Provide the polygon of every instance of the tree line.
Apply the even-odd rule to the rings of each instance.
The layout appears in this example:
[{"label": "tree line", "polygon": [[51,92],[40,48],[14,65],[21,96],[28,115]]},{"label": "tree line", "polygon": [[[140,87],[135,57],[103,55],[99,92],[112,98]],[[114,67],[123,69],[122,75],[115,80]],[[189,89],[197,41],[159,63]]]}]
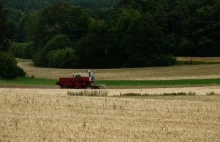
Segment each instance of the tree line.
[{"label": "tree line", "polygon": [[101,0],[86,0],[82,1],[72,0],[64,0],[59,2],[50,0],[42,2],[35,0],[26,1],[19,6],[16,0],[7,0],[7,6],[9,6],[8,24],[9,30],[8,35],[12,41],[10,50],[15,56],[23,58],[31,58],[36,66],[47,67],[70,68],[104,68],[133,67],[162,66],[173,65],[175,62],[175,56],[220,56],[220,42],[218,37],[220,36],[220,0],[192,0],[188,1],[182,0]]},{"label": "tree line", "polygon": [[7,11],[3,4],[3,2],[4,1],[0,0],[0,78],[5,78],[9,79],[13,78],[17,76],[25,76],[25,74],[24,70],[17,66],[17,63],[15,59],[14,55],[9,52],[9,38],[7,32],[8,34],[7,16]]}]

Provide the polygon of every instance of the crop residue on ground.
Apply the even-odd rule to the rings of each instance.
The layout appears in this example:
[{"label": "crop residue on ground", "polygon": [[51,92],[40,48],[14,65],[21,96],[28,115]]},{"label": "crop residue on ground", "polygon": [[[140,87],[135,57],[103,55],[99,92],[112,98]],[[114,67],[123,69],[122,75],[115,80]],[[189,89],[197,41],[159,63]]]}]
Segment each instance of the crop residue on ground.
[{"label": "crop residue on ground", "polygon": [[121,141],[170,141],[204,141],[217,142],[220,138],[220,96],[193,96],[171,97],[165,98],[161,96],[156,97],[136,98],[129,97],[129,98],[124,97],[120,98],[116,97],[88,97],[70,96],[66,94],[68,90],[38,89],[9,89],[5,88],[0,90],[0,139],[3,141]]}]

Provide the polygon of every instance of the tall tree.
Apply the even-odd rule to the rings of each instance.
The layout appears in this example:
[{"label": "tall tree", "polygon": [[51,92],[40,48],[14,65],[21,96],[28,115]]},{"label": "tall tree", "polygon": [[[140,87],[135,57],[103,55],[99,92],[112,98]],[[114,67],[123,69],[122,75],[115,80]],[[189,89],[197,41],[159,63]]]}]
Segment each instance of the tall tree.
[{"label": "tall tree", "polygon": [[220,32],[220,14],[219,10],[220,6],[220,1],[215,1],[217,2],[213,5],[202,6],[201,8],[197,9],[197,11],[193,18],[193,22],[192,39],[195,43],[194,47],[195,53],[199,55],[200,56],[219,56],[220,54],[219,46],[220,44],[219,40]]},{"label": "tall tree", "polygon": [[[20,76],[20,75],[24,76],[25,74],[23,70],[17,66],[17,63],[14,56],[10,53],[6,52],[9,50],[9,41],[7,37],[8,36],[7,27],[7,13],[6,9],[5,9],[3,4],[3,0],[0,0],[0,77],[3,78],[15,78],[16,76]],[[22,73],[22,74],[19,73],[23,72]]]},{"label": "tall tree", "polygon": [[49,5],[40,11],[36,27],[35,37],[34,41],[35,45],[38,49],[38,50],[43,48],[50,39],[59,34],[64,34],[66,35],[74,42],[86,34],[88,29],[89,21],[89,17],[87,13],[80,7],[73,6],[66,3],[55,3],[50,5]]},{"label": "tall tree", "polygon": [[3,2],[4,4],[3,0],[0,0],[0,50],[3,51],[8,51],[9,43],[8,39],[7,38],[7,12],[5,8]]}]

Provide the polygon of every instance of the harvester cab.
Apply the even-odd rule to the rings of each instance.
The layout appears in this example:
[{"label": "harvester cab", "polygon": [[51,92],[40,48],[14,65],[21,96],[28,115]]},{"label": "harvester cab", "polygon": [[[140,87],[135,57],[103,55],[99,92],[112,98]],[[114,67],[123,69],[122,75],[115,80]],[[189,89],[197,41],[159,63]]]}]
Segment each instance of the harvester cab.
[{"label": "harvester cab", "polygon": [[95,75],[96,71],[92,70],[93,71],[88,70],[84,73],[75,73],[75,72],[72,74],[73,78],[79,79],[83,77],[84,78],[85,77],[89,78],[89,81],[95,81]]}]

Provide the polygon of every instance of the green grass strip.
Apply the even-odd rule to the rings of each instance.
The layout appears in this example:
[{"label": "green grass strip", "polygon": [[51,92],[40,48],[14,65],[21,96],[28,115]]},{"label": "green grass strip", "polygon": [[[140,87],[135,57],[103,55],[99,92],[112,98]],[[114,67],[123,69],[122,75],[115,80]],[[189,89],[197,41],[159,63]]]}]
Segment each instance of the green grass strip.
[{"label": "green grass strip", "polygon": [[[111,86],[130,86],[149,85],[191,85],[210,84],[220,84],[220,78],[217,78],[213,79],[192,79],[174,80],[99,80],[95,81],[95,84],[103,84]],[[57,80],[58,79],[50,79],[32,78],[18,77],[18,78],[11,80],[0,79],[0,84],[18,84],[35,85],[55,85]]]},{"label": "green grass strip", "polygon": [[127,80],[129,81],[125,80],[99,80],[94,83],[97,84],[103,84],[115,86],[123,86],[123,85],[127,86],[150,85],[190,85],[211,84],[220,84],[220,78],[215,78],[217,79],[191,79],[175,80]]},{"label": "green grass strip", "polygon": [[1,79],[0,77],[0,84],[17,84],[32,85],[55,85],[55,84],[57,80],[55,79],[50,79],[34,78],[18,77],[15,79],[11,80]]}]

